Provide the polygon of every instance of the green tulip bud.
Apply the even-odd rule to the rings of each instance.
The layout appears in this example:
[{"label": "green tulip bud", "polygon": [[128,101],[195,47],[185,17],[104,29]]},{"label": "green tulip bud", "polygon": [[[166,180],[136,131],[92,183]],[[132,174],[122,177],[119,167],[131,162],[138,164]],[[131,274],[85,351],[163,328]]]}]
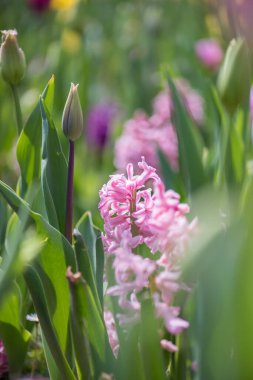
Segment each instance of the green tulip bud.
[{"label": "green tulip bud", "polygon": [[19,83],[22,79],[25,73],[26,66],[26,62],[24,53],[22,49],[18,45],[17,38],[17,34],[16,30],[6,30],[2,31],[2,35],[3,33],[2,42],[0,49],[0,59],[1,71],[3,79],[11,85],[15,85]]},{"label": "green tulip bud", "polygon": [[64,108],[62,120],[62,125],[63,131],[65,135],[69,140],[74,141],[78,139],[81,136],[83,128],[83,116],[77,89],[78,85],[71,84],[71,88]]},{"label": "green tulip bud", "polygon": [[249,99],[250,85],[251,80],[249,51],[245,41],[242,37],[231,41],[229,46],[226,52],[225,57],[223,64],[219,73],[217,85],[222,101],[229,111],[233,112],[237,107],[241,103]]}]

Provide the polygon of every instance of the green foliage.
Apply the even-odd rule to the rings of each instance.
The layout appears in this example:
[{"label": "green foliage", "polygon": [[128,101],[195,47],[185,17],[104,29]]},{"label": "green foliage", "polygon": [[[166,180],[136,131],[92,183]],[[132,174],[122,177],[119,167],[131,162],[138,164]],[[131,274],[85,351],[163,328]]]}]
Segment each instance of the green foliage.
[{"label": "green foliage", "polygon": [[174,116],[173,116],[178,138],[179,146],[179,156],[180,168],[183,177],[185,188],[189,193],[194,191],[205,184],[206,178],[202,162],[203,146],[200,137],[197,132],[193,127],[190,122],[189,116],[187,116],[186,111],[181,102],[180,98],[173,81],[169,78],[169,83],[173,101],[175,105]]},{"label": "green foliage", "polygon": [[[31,338],[31,325],[25,319],[27,312],[37,312],[48,373],[52,380],[92,380],[103,379],[130,380],[253,379],[253,366],[251,356],[253,350],[252,263],[252,236],[251,231],[253,208],[252,140],[248,106],[237,101],[237,87],[249,89],[248,68],[243,75],[245,83],[240,87],[240,76],[233,82],[229,79],[225,84],[225,90],[234,89],[220,99],[214,84],[215,75],[200,70],[194,58],[194,42],[210,29],[215,17],[205,5],[208,1],[182,1],[147,4],[113,1],[102,7],[96,3],[81,1],[68,13],[49,10],[43,14],[32,13],[25,1],[13,0],[18,10],[18,20],[15,16],[15,5],[11,9],[7,0],[2,0],[0,7],[0,21],[3,29],[8,27],[9,22],[20,30],[20,44],[27,52],[28,74],[15,93],[16,107],[20,90],[24,124],[16,145],[17,166],[12,156],[12,148],[16,140],[8,90],[5,83],[0,82],[1,107],[0,112],[0,176],[0,336],[8,355],[10,378],[16,378],[22,371]],[[176,354],[161,350],[159,342],[163,335],[156,317],[150,294],[141,294],[140,320],[133,325],[121,327],[116,317],[115,323],[120,345],[117,357],[112,353],[103,317],[105,305],[116,315],[122,311],[115,298],[105,298],[105,288],[114,284],[114,275],[110,256],[105,260],[100,230],[93,223],[100,223],[97,209],[98,189],[113,170],[113,139],[101,155],[81,139],[77,142],[74,217],[73,245],[65,236],[66,192],[68,168],[66,160],[67,142],[59,128],[65,96],[70,81],[78,82],[82,109],[105,99],[116,99],[122,112],[118,130],[114,131],[113,138],[119,135],[121,126],[133,110],[141,107],[148,113],[152,99],[160,84],[157,73],[160,63],[170,63],[170,72],[187,77],[205,96],[205,114],[203,125],[196,127],[188,114],[172,78],[168,77],[169,89],[173,105],[171,122],[176,128],[179,150],[179,171],[173,171],[162,151],[158,150],[161,172],[167,189],[174,188],[191,207],[190,219],[197,216],[199,229],[186,256],[182,276],[182,289],[187,289],[186,295],[179,294],[176,299],[184,318],[190,321],[190,328],[174,340],[179,350]],[[154,260],[158,259],[144,244],[137,253]],[[52,76],[40,97],[36,90],[50,75],[55,72],[57,81]],[[222,33],[224,19],[221,14],[221,30],[216,19],[215,34]],[[232,69],[241,61],[238,53]],[[196,373],[192,367],[196,360],[198,369]],[[224,104],[228,107],[233,114],[226,112]],[[104,281],[104,268],[108,277]]]}]

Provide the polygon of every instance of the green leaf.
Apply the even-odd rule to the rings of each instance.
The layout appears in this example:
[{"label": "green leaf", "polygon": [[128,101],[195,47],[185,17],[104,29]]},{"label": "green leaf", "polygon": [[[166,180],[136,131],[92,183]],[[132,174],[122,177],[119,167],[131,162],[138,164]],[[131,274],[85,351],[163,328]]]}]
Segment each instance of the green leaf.
[{"label": "green leaf", "polygon": [[11,290],[13,284],[16,279],[24,270],[27,265],[33,261],[40,252],[44,242],[37,236],[31,227],[25,231],[28,218],[28,214],[27,210],[22,210],[19,214],[19,218],[15,214],[10,218],[6,235],[5,250],[1,264],[2,271],[0,275],[0,306],[5,298]]},{"label": "green leaf", "polygon": [[55,227],[60,230],[61,233],[65,234],[65,224],[66,196],[67,174],[67,164],[60,143],[57,132],[50,114],[43,98],[41,98],[40,105],[42,120],[42,188],[49,222]]},{"label": "green leaf", "polygon": [[165,372],[165,368],[163,360],[162,349],[161,350],[158,334],[158,327],[155,314],[153,305],[151,299],[144,299],[141,304],[141,314],[140,337],[140,348],[142,356],[144,371],[146,380],[166,380]]},{"label": "green leaf", "polygon": [[96,243],[97,237],[95,233],[90,212],[86,212],[77,223],[76,228],[80,233],[83,239],[83,243],[85,244],[94,275],[95,277],[96,273]]},{"label": "green leaf", "polygon": [[174,172],[171,168],[165,156],[161,150],[158,150],[158,155],[161,168],[162,176],[165,186],[166,189],[172,189],[179,193],[183,199],[184,197],[185,199],[185,191],[183,187],[183,183],[178,173]]},{"label": "green leaf", "polygon": [[87,379],[94,378],[94,371],[91,354],[91,349],[88,337],[87,323],[83,315],[82,304],[82,294],[80,294],[80,284],[76,283],[80,279],[73,281],[70,277],[74,274],[70,272],[68,277],[71,297],[71,328],[72,332],[73,342],[75,353],[76,366],[77,366],[78,379]]},{"label": "green leaf", "polygon": [[72,302],[74,306],[75,311],[77,320],[76,322],[80,327],[80,329],[83,329],[83,336],[87,335],[90,343],[98,355],[101,361],[105,361],[105,328],[101,313],[97,306],[91,290],[87,282],[81,277],[72,282],[70,276],[68,276],[70,285]]},{"label": "green leaf", "polygon": [[121,380],[135,379],[142,380],[146,380],[141,353],[139,347],[140,328],[139,324],[137,324],[128,328],[125,332],[125,339],[120,339],[120,344],[119,357],[117,361],[118,367],[116,370],[117,372],[116,378],[118,378]]},{"label": "green leaf", "polygon": [[101,315],[102,311],[97,289],[95,277],[88,252],[86,243],[83,238],[80,232],[77,228],[75,228],[74,233],[74,243],[76,255],[77,267],[78,271],[82,272],[83,277],[90,287],[92,292],[98,308],[99,308]]},{"label": "green leaf", "polygon": [[103,308],[104,288],[104,272],[105,260],[103,244],[101,236],[101,232],[99,229],[95,228],[96,236],[97,234],[96,247],[96,280],[98,295],[102,306]]},{"label": "green leaf", "polygon": [[[41,148],[42,140],[41,123],[40,106],[39,101],[28,119],[20,135],[17,145],[17,158],[19,163],[21,174],[21,190],[22,194],[25,194],[27,189],[32,182],[40,179],[41,167]],[[49,81],[47,85],[42,94],[42,98],[43,98],[50,109],[51,109],[54,90],[54,78],[52,77]]]},{"label": "green leaf", "polygon": [[5,239],[6,229],[8,217],[8,213],[6,205],[6,203],[1,200],[0,201],[0,216],[1,214],[0,223],[0,253],[4,243]]},{"label": "green leaf", "polygon": [[11,374],[19,373],[22,369],[27,351],[28,346],[30,338],[30,333],[21,326],[20,321],[20,315],[21,301],[19,291],[17,286],[14,286],[11,293],[5,299],[0,308],[0,338],[4,343],[5,348],[8,356],[8,360],[9,370]]},{"label": "green leaf", "polygon": [[194,191],[204,184],[206,182],[206,178],[202,161],[202,145],[196,129],[192,126],[185,109],[182,104],[181,100],[174,83],[170,77],[168,79],[172,97],[174,106],[173,117],[174,124],[176,128],[179,146],[179,151],[180,169],[182,173],[186,188],[189,192]]},{"label": "green leaf", "polygon": [[[38,236],[45,240],[41,253],[37,270],[46,292],[45,294],[51,319],[57,334],[62,351],[65,352],[66,348],[68,331],[69,309],[69,296],[68,285],[65,277],[66,271],[66,263],[75,269],[75,264],[74,251],[69,243],[60,232],[53,227],[41,217],[41,215],[35,213],[30,210],[28,204],[16,195],[12,189],[0,181],[0,192],[5,198],[9,204],[14,210],[23,209],[28,213],[30,218],[35,224]],[[34,304],[37,300],[33,298]],[[34,297],[37,296],[35,291]]]},{"label": "green leaf", "polygon": [[[34,268],[30,267],[25,274],[25,278],[30,292],[32,297],[36,312],[37,312],[41,327],[43,336],[47,343],[48,347],[50,351],[50,356],[47,361],[49,366],[49,372],[51,368],[50,364],[51,360],[51,355],[56,363],[52,365],[53,375],[51,372],[51,378],[54,379],[75,380],[75,377],[65,357],[64,352],[62,348],[61,340],[59,339],[59,328],[65,328],[62,324],[56,328],[53,324],[48,305],[48,294],[46,294],[40,277]],[[68,309],[68,299],[65,299],[65,309]],[[55,365],[58,367],[59,374],[55,373]],[[63,319],[67,313],[66,312],[62,315]],[[55,330],[58,330],[58,335]]]}]

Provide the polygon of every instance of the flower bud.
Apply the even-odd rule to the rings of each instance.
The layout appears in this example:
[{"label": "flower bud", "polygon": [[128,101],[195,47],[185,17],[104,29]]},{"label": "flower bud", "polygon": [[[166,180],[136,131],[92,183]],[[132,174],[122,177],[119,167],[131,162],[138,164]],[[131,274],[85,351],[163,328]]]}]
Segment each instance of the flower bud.
[{"label": "flower bud", "polygon": [[64,108],[62,120],[62,125],[63,131],[65,135],[69,140],[74,141],[78,139],[81,136],[83,128],[83,116],[77,89],[78,85],[71,84],[71,88]]},{"label": "flower bud", "polygon": [[25,74],[26,64],[25,56],[23,50],[18,46],[17,39],[17,34],[16,30],[6,30],[2,31],[3,37],[2,36],[3,41],[0,48],[0,59],[1,71],[3,79],[11,85],[15,85],[19,83]]},{"label": "flower bud", "polygon": [[234,111],[237,106],[249,98],[250,85],[251,77],[250,70],[249,53],[248,48],[244,39],[243,38],[239,38],[231,41],[229,46],[226,52],[225,58],[218,77],[217,87],[221,97],[222,101],[229,111]]}]

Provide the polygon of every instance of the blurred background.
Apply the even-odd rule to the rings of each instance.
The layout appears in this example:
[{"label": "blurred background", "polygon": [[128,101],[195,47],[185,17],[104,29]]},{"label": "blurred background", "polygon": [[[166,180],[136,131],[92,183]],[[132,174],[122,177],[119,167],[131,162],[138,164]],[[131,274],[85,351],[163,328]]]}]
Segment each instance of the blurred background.
[{"label": "blurred background", "polygon": [[[77,143],[76,177],[77,199],[76,213],[78,217],[85,209],[96,209],[97,201],[97,191],[111,172],[115,170],[113,163],[113,145],[116,137],[120,135],[124,122],[132,116],[135,109],[142,109],[150,114],[153,98],[164,86],[160,69],[165,65],[173,75],[186,78],[192,87],[205,94],[205,80],[212,80],[216,74],[207,73],[196,57],[194,46],[199,39],[210,38],[217,40],[223,49],[238,28],[247,32],[247,25],[250,21],[249,12],[251,1],[238,2],[209,0],[126,1],[110,0],[106,1],[64,0],[0,0],[0,30],[14,29],[18,31],[19,43],[25,53],[27,61],[27,71],[19,89],[24,121],[38,101],[39,95],[52,75],[55,75],[56,90],[54,108],[54,118],[57,128],[61,129],[61,116],[71,81],[79,84],[79,92],[85,117],[84,138]],[[15,143],[16,139],[15,120],[10,90],[4,81],[0,79],[0,177],[13,186],[17,177],[15,161]],[[112,138],[100,137],[106,141],[102,157],[98,154],[99,146],[95,146],[94,137],[89,136],[88,123],[93,123],[100,116],[89,116],[90,109],[100,103],[111,106],[110,112],[106,114],[108,122],[113,123]],[[103,109],[98,112],[105,117]],[[64,138],[62,142],[67,150]],[[235,19],[234,14],[241,15]],[[251,33],[246,34],[252,39]]]}]

